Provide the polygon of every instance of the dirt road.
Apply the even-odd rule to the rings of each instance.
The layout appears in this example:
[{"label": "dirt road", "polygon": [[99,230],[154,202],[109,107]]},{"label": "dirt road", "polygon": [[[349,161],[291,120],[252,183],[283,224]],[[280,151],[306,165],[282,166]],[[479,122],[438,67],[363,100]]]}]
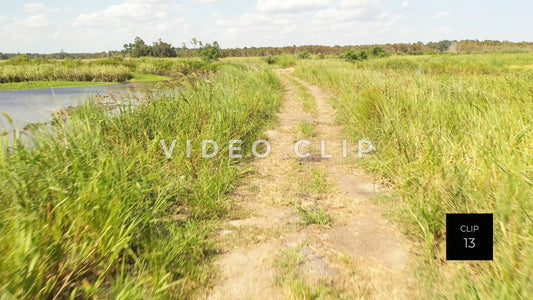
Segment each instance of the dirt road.
[{"label": "dirt road", "polygon": [[[397,228],[382,217],[380,207],[369,200],[384,189],[373,182],[372,178],[353,166],[349,161],[356,156],[354,145],[350,145],[347,159],[342,158],[342,127],[335,122],[336,114],[329,101],[329,96],[318,88],[294,77],[290,69],[277,71],[286,91],[276,127],[266,132],[272,148],[271,154],[265,159],[255,159],[252,164],[254,171],[247,176],[235,193],[232,200],[234,206],[232,219],[227,221],[220,233],[220,254],[216,261],[217,275],[212,286],[198,298],[211,299],[312,299],[316,298],[375,299],[397,299],[412,298],[414,290],[413,277],[409,271],[412,260],[410,253],[410,245]],[[311,142],[310,146],[302,145],[300,149],[302,153],[309,151],[311,156],[303,159],[296,157],[294,150],[295,141],[306,138]],[[333,158],[321,158],[320,139],[326,142],[326,154],[332,154]]]}]

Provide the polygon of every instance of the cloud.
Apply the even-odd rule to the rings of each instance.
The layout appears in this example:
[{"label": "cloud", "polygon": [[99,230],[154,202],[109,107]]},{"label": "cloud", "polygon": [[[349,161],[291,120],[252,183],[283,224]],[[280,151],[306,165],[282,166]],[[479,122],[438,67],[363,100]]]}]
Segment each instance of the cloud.
[{"label": "cloud", "polygon": [[258,0],[257,4],[254,9],[236,17],[213,14],[216,21],[215,31],[219,33],[218,39],[224,44],[232,47],[255,46],[281,46],[297,44],[354,44],[361,43],[365,40],[375,42],[382,36],[387,36],[405,27],[401,23],[404,19],[404,15],[394,12],[388,12],[382,1],[357,0],[353,1],[342,0],[330,1],[270,1]]},{"label": "cloud", "polygon": [[29,2],[31,3],[26,3],[24,6],[25,11],[30,14],[34,14],[39,13],[45,10],[45,6],[43,3],[39,2]]},{"label": "cloud", "polygon": [[451,15],[451,12],[449,11],[442,11],[440,12],[434,16],[434,19],[441,19],[447,17]]},{"label": "cloud", "polygon": [[86,38],[78,43],[77,47],[82,47],[93,48],[94,41],[98,41],[98,47],[101,49],[115,49],[119,48],[124,44],[130,42],[137,36],[142,37],[148,44],[160,38],[170,43],[175,44],[188,39],[196,34],[190,33],[190,28],[183,13],[184,8],[181,4],[177,4],[171,0],[124,0],[120,3],[111,5],[106,8],[98,10],[85,12],[77,16],[71,21],[72,29],[77,34]]},{"label": "cloud", "polygon": [[378,0],[342,0],[340,4],[341,7],[345,8],[349,8],[364,7],[375,6],[380,5],[380,1]]},{"label": "cloud", "polygon": [[31,16],[23,20],[22,23],[25,27],[32,28],[36,28],[45,27],[49,25],[50,25],[50,21],[46,15],[42,14],[38,14],[38,15]]},{"label": "cloud", "polygon": [[162,19],[166,17],[166,10],[161,10],[159,5],[157,5],[159,1],[153,1],[125,0],[123,3],[110,6],[102,10],[79,15],[73,22],[73,26],[94,26],[99,27],[120,24],[127,24],[133,22],[145,21],[157,19]]},{"label": "cloud", "polygon": [[330,0],[258,0],[257,5],[257,9],[260,11],[280,12],[287,11],[285,12],[306,10],[310,9],[327,7],[333,2]]},{"label": "cloud", "polygon": [[409,6],[409,2],[407,1],[402,2],[402,6],[401,4],[402,9],[404,9],[408,7]]}]

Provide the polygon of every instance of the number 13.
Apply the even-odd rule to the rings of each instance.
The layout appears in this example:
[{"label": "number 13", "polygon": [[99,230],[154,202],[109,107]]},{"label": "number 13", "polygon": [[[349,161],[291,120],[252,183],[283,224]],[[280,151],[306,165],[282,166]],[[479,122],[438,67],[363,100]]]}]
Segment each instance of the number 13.
[{"label": "number 13", "polygon": [[465,242],[465,248],[474,248],[475,246],[475,238],[464,238]]}]

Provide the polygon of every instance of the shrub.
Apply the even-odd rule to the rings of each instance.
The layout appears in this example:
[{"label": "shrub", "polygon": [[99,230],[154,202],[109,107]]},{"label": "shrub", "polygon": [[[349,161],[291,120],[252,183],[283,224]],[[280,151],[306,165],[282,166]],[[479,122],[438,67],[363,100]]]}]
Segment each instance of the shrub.
[{"label": "shrub", "polygon": [[266,63],[270,65],[277,63],[279,58],[276,56],[269,56],[265,58]]},{"label": "shrub", "polygon": [[391,54],[382,48],[383,47],[378,46],[374,46],[370,51],[371,55],[375,57],[386,57],[390,55]]},{"label": "shrub", "polygon": [[350,49],[348,49],[339,57],[348,61],[355,61],[359,60],[359,58],[356,52]]},{"label": "shrub", "polygon": [[299,58],[297,59],[309,59],[311,56],[309,52],[307,51],[303,51],[299,53],[297,57]]}]

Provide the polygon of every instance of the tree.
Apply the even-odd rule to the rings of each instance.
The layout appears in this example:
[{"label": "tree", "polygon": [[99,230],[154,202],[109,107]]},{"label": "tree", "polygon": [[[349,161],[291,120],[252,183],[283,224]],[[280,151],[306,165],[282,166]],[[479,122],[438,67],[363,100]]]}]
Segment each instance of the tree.
[{"label": "tree", "polygon": [[125,44],[124,47],[124,51],[132,57],[137,57],[148,56],[150,55],[152,51],[152,47],[148,46],[139,36],[134,39],[134,43]]},{"label": "tree", "polygon": [[153,57],[154,56],[159,57],[174,57],[176,56],[176,52],[172,45],[163,41],[160,38],[158,41],[153,43],[152,50]]},{"label": "tree", "polygon": [[205,45],[203,45],[201,41],[199,45],[202,45],[200,49],[200,54],[203,59],[207,61],[210,61],[215,60],[221,57],[221,52],[219,44],[217,41],[214,41],[213,44],[205,43]]}]

